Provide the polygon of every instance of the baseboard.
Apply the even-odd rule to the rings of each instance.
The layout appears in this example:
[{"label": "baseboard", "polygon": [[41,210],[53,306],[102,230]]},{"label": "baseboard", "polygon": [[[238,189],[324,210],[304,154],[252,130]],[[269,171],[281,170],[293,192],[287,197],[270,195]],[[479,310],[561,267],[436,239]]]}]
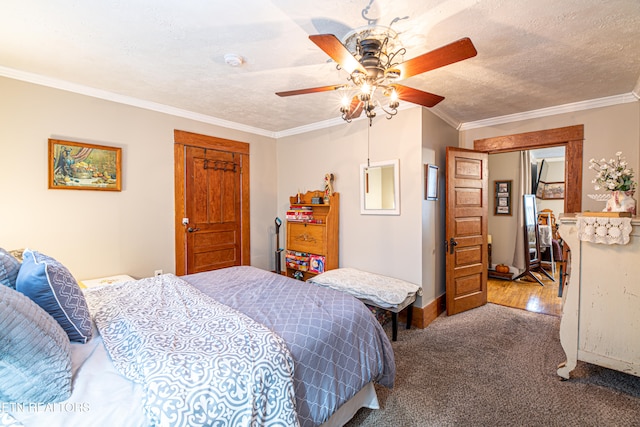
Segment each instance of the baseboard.
[{"label": "baseboard", "polygon": [[[425,328],[441,314],[446,310],[446,300],[445,293],[430,303],[423,307],[412,307],[412,327],[421,328],[421,329]],[[404,313],[400,313],[399,317],[406,320],[406,315],[403,316]]]}]

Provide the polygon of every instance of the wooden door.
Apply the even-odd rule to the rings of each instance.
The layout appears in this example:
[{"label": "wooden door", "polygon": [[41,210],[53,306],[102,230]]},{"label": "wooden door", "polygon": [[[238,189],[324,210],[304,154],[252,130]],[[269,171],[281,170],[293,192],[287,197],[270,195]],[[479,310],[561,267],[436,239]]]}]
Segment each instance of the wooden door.
[{"label": "wooden door", "polygon": [[487,304],[487,226],[488,204],[488,154],[459,148],[447,147],[446,156],[446,299],[446,311],[449,316]]},{"label": "wooden door", "polygon": [[249,167],[248,144],[175,130],[176,228],[176,275],[189,274],[232,266],[249,264],[250,257],[249,230]]},{"label": "wooden door", "polygon": [[240,158],[232,152],[209,150],[197,147],[186,147],[185,164],[186,175],[185,212],[188,219],[187,232],[187,274],[240,265],[241,255],[240,251],[242,238],[240,207]]}]

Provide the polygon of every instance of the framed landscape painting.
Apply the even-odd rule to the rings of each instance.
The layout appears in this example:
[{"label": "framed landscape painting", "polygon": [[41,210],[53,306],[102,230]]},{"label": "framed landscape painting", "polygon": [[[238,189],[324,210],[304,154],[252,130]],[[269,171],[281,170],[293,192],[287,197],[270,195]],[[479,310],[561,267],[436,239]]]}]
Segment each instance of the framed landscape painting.
[{"label": "framed landscape painting", "polygon": [[565,182],[550,182],[545,184],[542,199],[564,199],[565,187]]},{"label": "framed landscape painting", "polygon": [[108,191],[121,191],[122,178],[121,173],[121,148],[53,139],[49,139],[49,148],[48,155],[49,171],[48,175],[49,189],[99,190]]}]

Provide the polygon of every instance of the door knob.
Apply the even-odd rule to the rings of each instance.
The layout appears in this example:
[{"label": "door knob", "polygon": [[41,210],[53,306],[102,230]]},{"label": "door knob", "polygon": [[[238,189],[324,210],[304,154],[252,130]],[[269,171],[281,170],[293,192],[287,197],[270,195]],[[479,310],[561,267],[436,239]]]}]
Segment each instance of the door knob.
[{"label": "door knob", "polygon": [[191,233],[201,230],[198,228],[194,228],[190,227],[186,230]]},{"label": "door knob", "polygon": [[454,254],[455,247],[458,244],[452,236],[450,239],[449,246],[449,250],[450,254]]}]

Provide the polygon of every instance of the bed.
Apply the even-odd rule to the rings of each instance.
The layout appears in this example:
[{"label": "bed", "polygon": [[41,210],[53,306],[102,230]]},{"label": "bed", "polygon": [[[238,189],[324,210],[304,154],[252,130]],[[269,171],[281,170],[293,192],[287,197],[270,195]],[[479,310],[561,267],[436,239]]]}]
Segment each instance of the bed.
[{"label": "bed", "polygon": [[[278,425],[325,426],[344,425],[360,407],[378,408],[373,383],[392,388],[395,376],[395,363],[391,345],[384,331],[363,303],[348,295],[295,280],[252,267],[243,266],[178,277],[171,274],[85,290],[84,295],[92,317],[90,339],[85,343],[73,342],[69,345],[71,361],[71,393],[68,398],[47,404],[28,402],[1,403],[0,426],[91,426],[203,425],[215,418],[217,425]],[[230,363],[248,348],[249,360]],[[191,311],[187,319],[175,316],[184,308]],[[210,366],[199,361],[214,353]],[[156,319],[166,315],[170,321],[163,323]],[[198,384],[194,387],[182,384],[192,380]],[[217,330],[203,333],[203,327]]]}]

